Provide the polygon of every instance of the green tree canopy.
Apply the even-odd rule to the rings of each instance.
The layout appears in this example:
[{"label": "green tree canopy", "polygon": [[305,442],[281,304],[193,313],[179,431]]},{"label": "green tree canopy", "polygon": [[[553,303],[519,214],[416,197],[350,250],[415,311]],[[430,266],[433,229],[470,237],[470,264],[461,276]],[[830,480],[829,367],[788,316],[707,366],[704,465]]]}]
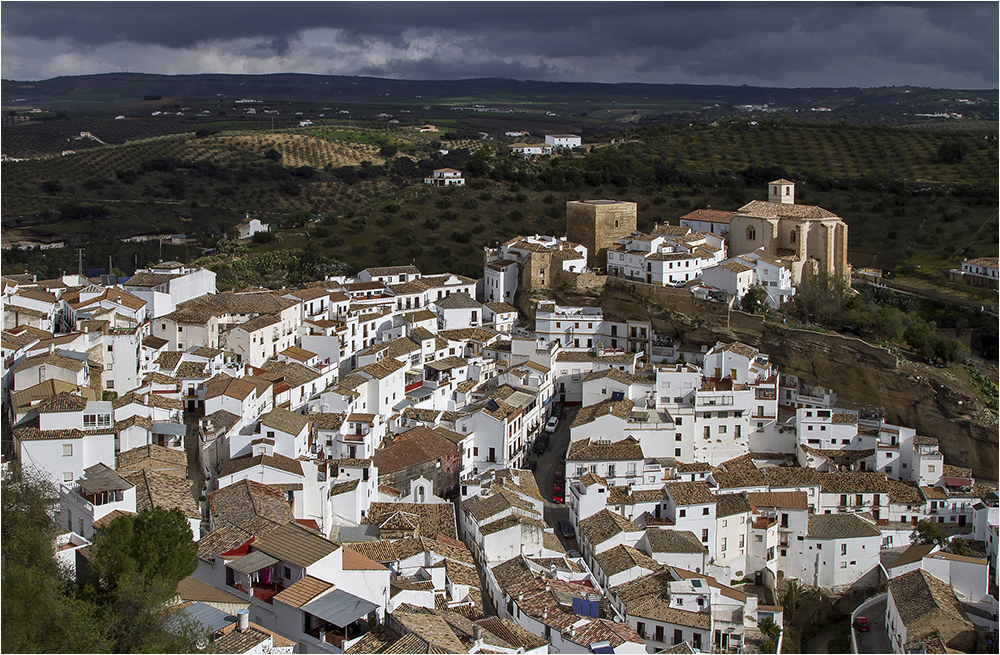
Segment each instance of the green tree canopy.
[{"label": "green tree canopy", "polygon": [[911,534],[911,543],[915,545],[928,544],[936,544],[942,547],[948,543],[949,536],[935,522],[928,520],[923,520],[918,522],[915,528]]},{"label": "green tree canopy", "polygon": [[748,290],[741,300],[741,306],[743,311],[754,314],[763,313],[768,309],[768,294],[766,289],[760,284],[753,284]]},{"label": "green tree canopy", "polygon": [[90,550],[90,571],[103,588],[114,589],[132,577],[139,577],[148,584],[163,582],[174,586],[197,569],[197,545],[194,541],[186,518],[179,508],[168,510],[154,508],[135,515],[120,516],[95,532]]}]

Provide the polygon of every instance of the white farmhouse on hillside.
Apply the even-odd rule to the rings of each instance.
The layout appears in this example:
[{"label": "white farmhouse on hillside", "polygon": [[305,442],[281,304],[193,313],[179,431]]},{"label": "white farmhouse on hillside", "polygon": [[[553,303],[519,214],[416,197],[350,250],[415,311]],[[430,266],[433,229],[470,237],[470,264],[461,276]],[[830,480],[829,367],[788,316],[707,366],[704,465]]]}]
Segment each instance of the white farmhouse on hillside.
[{"label": "white farmhouse on hillside", "polygon": [[432,176],[424,178],[424,183],[439,187],[443,186],[464,185],[466,181],[459,170],[448,168],[434,170]]}]

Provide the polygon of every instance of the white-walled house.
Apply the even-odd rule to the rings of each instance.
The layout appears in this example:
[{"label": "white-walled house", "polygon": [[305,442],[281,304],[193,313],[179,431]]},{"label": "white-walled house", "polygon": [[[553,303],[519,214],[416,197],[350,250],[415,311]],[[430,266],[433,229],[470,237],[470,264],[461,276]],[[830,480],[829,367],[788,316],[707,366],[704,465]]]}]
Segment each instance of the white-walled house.
[{"label": "white-walled house", "polygon": [[461,171],[449,168],[435,169],[430,177],[424,178],[424,183],[438,187],[451,186],[461,186],[465,184],[465,179],[462,175]]},{"label": "white-walled house", "polygon": [[952,589],[944,582],[921,568],[889,580],[885,620],[893,653],[924,652],[975,652],[977,641],[976,630]]},{"label": "white-walled house", "polygon": [[19,459],[27,467],[35,469],[55,483],[71,484],[86,473],[87,469],[100,463],[114,464],[117,452],[115,426],[112,415],[112,406],[111,402],[87,400],[80,396],[66,392],[61,392],[39,403],[35,408],[38,413],[38,425],[23,425],[14,429],[14,444]]},{"label": "white-walled house", "polygon": [[253,237],[256,233],[269,231],[270,226],[256,218],[251,219],[248,215],[247,218],[236,226],[238,233],[238,238],[244,239]]},{"label": "white-walled house", "polygon": [[202,268],[188,268],[176,262],[165,262],[147,269],[140,269],[122,285],[124,290],[146,302],[147,311],[150,318],[158,318],[174,311],[179,303],[208,294],[216,293],[216,275],[213,271]]},{"label": "white-walled house", "polygon": [[582,140],[580,136],[573,134],[545,134],[545,144],[556,148],[560,147],[573,148],[578,148],[582,146]]},{"label": "white-walled house", "polygon": [[87,468],[77,482],[60,485],[60,495],[62,516],[73,531],[87,539],[92,538],[95,522],[115,511],[136,513],[136,490],[134,485],[126,480],[113,469],[101,462]]},{"label": "white-walled house", "polygon": [[807,585],[840,591],[856,585],[874,586],[878,584],[879,553],[882,545],[882,534],[876,526],[855,514],[815,514],[808,517],[808,529],[794,544],[790,542],[788,558],[783,577],[796,579]]}]

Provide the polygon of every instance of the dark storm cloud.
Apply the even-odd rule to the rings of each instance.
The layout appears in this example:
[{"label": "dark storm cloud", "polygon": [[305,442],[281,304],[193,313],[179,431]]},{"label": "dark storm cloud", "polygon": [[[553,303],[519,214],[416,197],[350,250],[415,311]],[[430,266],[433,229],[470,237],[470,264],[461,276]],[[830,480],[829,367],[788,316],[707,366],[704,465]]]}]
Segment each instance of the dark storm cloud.
[{"label": "dark storm cloud", "polygon": [[411,78],[454,78],[490,75],[550,80],[715,83],[763,83],[786,86],[913,84],[927,86],[996,87],[998,74],[997,3],[624,3],[620,2],[554,3],[464,3],[196,2],[79,3],[5,2],[2,20],[4,77],[28,79],[54,75],[128,69],[152,72],[329,72]]}]

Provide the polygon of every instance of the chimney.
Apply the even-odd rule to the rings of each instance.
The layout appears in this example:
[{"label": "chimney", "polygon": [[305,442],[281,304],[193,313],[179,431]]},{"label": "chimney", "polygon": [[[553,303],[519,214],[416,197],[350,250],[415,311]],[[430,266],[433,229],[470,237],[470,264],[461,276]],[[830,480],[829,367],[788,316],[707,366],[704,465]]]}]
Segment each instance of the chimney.
[{"label": "chimney", "polygon": [[556,576],[556,566],[555,564],[551,564],[549,569],[550,577],[555,578]]},{"label": "chimney", "polygon": [[238,621],[237,626],[238,631],[242,632],[246,632],[249,628],[249,609],[241,609],[237,611],[237,617]]},{"label": "chimney", "polygon": [[54,353],[54,344],[52,343],[50,343],[48,347],[48,351],[50,354]]},{"label": "chimney", "polygon": [[545,589],[545,592],[550,592],[550,583],[547,581],[546,581],[544,589]]},{"label": "chimney", "polygon": [[476,624],[473,628],[473,640],[478,641],[482,639],[482,628]]}]

